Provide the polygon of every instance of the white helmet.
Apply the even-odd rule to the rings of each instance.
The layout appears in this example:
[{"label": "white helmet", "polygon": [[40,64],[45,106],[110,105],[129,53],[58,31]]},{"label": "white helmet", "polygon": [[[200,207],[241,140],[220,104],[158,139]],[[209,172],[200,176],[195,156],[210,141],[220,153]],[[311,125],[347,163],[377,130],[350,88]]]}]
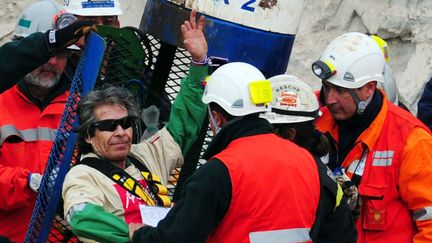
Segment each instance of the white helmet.
[{"label": "white helmet", "polygon": [[33,3],[24,9],[19,19],[13,34],[17,37],[25,37],[36,32],[45,32],[51,29],[55,29],[54,18],[55,15],[62,11],[62,6],[51,0],[41,0]]},{"label": "white helmet", "polygon": [[323,80],[325,80],[337,86],[352,89],[361,87],[371,81],[383,82],[383,73],[385,60],[380,48],[370,36],[356,32],[349,32],[341,35],[332,41],[326,48],[321,55],[320,60],[316,62],[312,65],[312,69],[315,74]]},{"label": "white helmet", "polygon": [[381,50],[384,56],[386,62],[384,66],[383,76],[384,80],[381,84],[379,81],[377,87],[384,91],[385,92],[388,99],[393,103],[397,105],[398,103],[397,85],[392,71],[388,63],[390,61],[390,57],[389,48],[387,42],[383,39],[378,36],[374,35],[371,35],[372,39],[377,43]]},{"label": "white helmet", "polygon": [[272,99],[272,94],[270,81],[265,78],[261,71],[249,64],[240,62],[233,62],[221,66],[210,76],[207,82],[202,100],[206,104],[213,102],[219,105],[228,113],[233,116],[242,116],[250,114],[269,111],[268,103],[270,103]]},{"label": "white helmet", "polygon": [[271,83],[273,92],[273,100],[271,103],[271,111],[261,115],[261,117],[267,119],[271,124],[294,123],[304,122],[316,119],[319,115],[319,104],[316,96],[311,87],[293,75],[279,75],[272,77],[269,79]]},{"label": "white helmet", "polygon": [[119,0],[64,0],[64,6],[67,12],[71,13],[75,15],[84,16],[115,16],[123,14]]}]

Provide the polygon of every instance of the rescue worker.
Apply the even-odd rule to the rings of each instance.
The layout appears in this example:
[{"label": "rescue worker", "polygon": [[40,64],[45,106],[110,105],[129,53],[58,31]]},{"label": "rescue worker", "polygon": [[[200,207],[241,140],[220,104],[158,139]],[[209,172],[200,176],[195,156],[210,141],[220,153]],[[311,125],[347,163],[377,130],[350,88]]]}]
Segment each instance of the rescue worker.
[{"label": "rescue worker", "polygon": [[[390,58],[390,54],[389,47],[386,41],[380,37],[376,35],[369,35],[377,44],[380,48],[384,56],[386,62],[384,66],[383,75],[384,82],[377,82],[377,87],[383,91],[388,99],[393,103],[408,111],[410,110],[399,100],[397,84],[391,68],[389,64]],[[325,104],[324,97],[317,94],[320,99],[320,103]]]},{"label": "rescue worker", "polygon": [[[89,21],[93,22],[97,25],[111,26],[119,29],[120,25],[119,16],[123,14],[123,11],[121,5],[120,0],[111,0],[107,1],[93,0],[64,0],[64,7],[66,11],[64,14],[70,21]],[[168,121],[171,107],[170,100],[166,92],[162,91],[156,92],[151,92],[145,91],[141,102],[145,103],[144,108],[154,104],[159,111],[160,118],[157,124],[161,126],[164,122]],[[78,60],[79,51],[73,53],[68,60],[68,68],[75,70]],[[79,50],[84,42],[84,38],[81,38],[75,45],[71,47],[72,49]],[[152,88],[150,86],[149,80],[140,79],[145,90]],[[98,79],[103,79],[108,78],[104,75],[100,75]],[[97,86],[106,82],[97,80]],[[145,76],[151,77],[152,73],[145,73]],[[126,69],[129,69],[128,65],[124,65]],[[145,71],[145,67],[143,66],[141,71]],[[144,33],[135,33],[139,36]],[[61,19],[63,15],[59,15],[59,19]],[[143,39],[142,42],[146,42],[148,40]],[[110,44],[108,48],[112,48]],[[106,70],[103,66],[102,70]],[[113,63],[108,64],[113,66]],[[143,63],[145,57],[143,57]],[[109,75],[107,75],[109,80]]]},{"label": "rescue worker", "polygon": [[268,120],[272,125],[274,133],[284,138],[292,141],[298,145],[307,149],[314,155],[318,157],[323,157],[327,155],[329,151],[329,143],[328,139],[315,129],[315,119],[319,117],[319,106],[317,98],[315,94],[309,86],[298,78],[292,75],[277,75],[269,79],[272,85],[273,96],[273,100],[271,104],[271,111],[263,114],[262,117]]},{"label": "rescue worker", "polygon": [[319,116],[319,106],[317,98],[312,89],[305,83],[296,77],[291,75],[277,75],[269,79],[272,85],[273,97],[271,104],[271,111],[260,115],[272,124],[273,132],[283,138],[288,139],[300,146],[306,149],[314,156],[320,175],[321,188],[320,205],[318,209],[316,222],[312,231],[317,235],[315,242],[356,242],[357,235],[354,222],[341,188],[332,174],[329,168],[321,161],[320,157],[327,156],[330,148],[328,139],[315,128],[315,121]]},{"label": "rescue worker", "polygon": [[[131,145],[133,131],[136,127],[140,113],[139,108],[131,94],[122,88],[116,88],[112,87],[91,92],[80,100],[77,110],[80,125],[78,129],[78,152],[82,155],[78,165],[72,167],[66,176],[63,187],[64,212],[73,232],[84,242],[95,240],[99,242],[129,242],[128,223],[134,223],[141,222],[140,205],[149,205],[170,206],[170,201],[167,195],[166,185],[171,171],[177,166],[181,166],[183,162],[183,155],[187,153],[198,136],[206,114],[206,106],[200,101],[204,90],[200,82],[208,73],[208,65],[198,65],[196,61],[206,59],[207,49],[207,44],[203,34],[204,15],[196,22],[196,11],[192,11],[189,20],[182,25],[181,30],[186,50],[190,52],[193,60],[188,77],[182,81],[181,87],[172,109],[170,119],[164,128],[158,132],[152,137],[137,144]],[[153,190],[156,185],[159,190]],[[119,175],[120,179],[113,175]]]},{"label": "rescue worker", "polygon": [[64,0],[64,7],[67,13],[74,14],[77,18],[77,20],[83,20],[92,21],[99,25],[104,25],[116,27],[120,27],[118,16],[123,13],[119,0],[110,0],[101,2],[100,0]]},{"label": "rescue worker", "polygon": [[[64,7],[65,11],[58,15],[56,19],[63,20],[65,24],[69,24],[78,21],[90,21],[97,25],[103,25],[118,28],[120,27],[120,23],[118,17],[120,15],[123,13],[119,0],[111,0],[102,2],[97,0],[64,0]],[[71,68],[75,69],[78,61],[79,56],[79,52],[77,52],[76,55],[72,55],[70,62]],[[69,48],[74,50],[79,51],[84,44],[84,38],[81,38],[77,43]]]},{"label": "rescue worker", "polygon": [[259,114],[268,111],[268,105],[271,100],[271,84],[258,69],[247,63],[233,62],[221,66],[209,77],[202,101],[209,106],[209,117],[211,130],[215,135],[203,157],[210,160],[198,169],[186,182],[183,197],[174,206],[163,220],[155,227],[133,224],[129,225],[132,242],[264,242],[268,243],[277,242],[311,242],[315,239],[309,234],[314,224],[320,197],[320,180],[316,164],[310,153],[291,142],[273,134],[271,126],[265,119],[259,118]]},{"label": "rescue worker", "polygon": [[353,211],[358,231],[358,242],[432,242],[432,194],[430,190],[432,183],[432,139],[429,129],[407,111],[394,105],[377,86],[377,82],[383,82],[383,72],[385,61],[380,49],[370,37],[361,33],[351,32],[339,36],[328,45],[322,53],[320,59],[312,65],[313,72],[322,80],[323,90],[326,106],[322,108],[323,115],[318,119],[317,128],[328,137],[332,144],[328,166],[334,171],[342,171],[357,188],[360,196]]},{"label": "rescue worker", "polygon": [[8,237],[14,242],[23,242],[26,231],[35,202],[40,181],[45,168],[59,122],[63,112],[68,92],[68,77],[63,73],[66,63],[66,47],[85,34],[84,27],[85,23],[79,22],[60,30],[54,30],[53,16],[61,10],[61,6],[52,1],[37,1],[26,8],[21,15],[14,33],[16,40],[5,44],[0,47],[0,116],[0,193],[0,234]]}]

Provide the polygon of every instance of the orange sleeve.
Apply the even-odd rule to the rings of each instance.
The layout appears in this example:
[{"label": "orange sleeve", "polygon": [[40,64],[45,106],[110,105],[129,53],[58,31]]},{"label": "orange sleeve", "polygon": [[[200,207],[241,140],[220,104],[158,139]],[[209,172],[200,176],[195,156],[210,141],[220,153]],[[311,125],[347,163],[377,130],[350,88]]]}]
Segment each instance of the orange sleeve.
[{"label": "orange sleeve", "polygon": [[5,211],[14,209],[19,208],[28,204],[31,198],[35,198],[35,193],[29,188],[28,183],[28,175],[31,173],[27,170],[22,168],[16,167],[6,167],[0,163],[0,210]]},{"label": "orange sleeve", "polygon": [[418,127],[412,131],[408,138],[405,146],[400,169],[399,180],[399,184],[400,194],[402,198],[407,204],[410,210],[413,212],[420,210],[427,209],[428,214],[419,219],[415,220],[415,223],[418,231],[413,240],[414,243],[432,242],[432,211],[430,211],[432,208],[432,137],[428,132],[423,129]]}]

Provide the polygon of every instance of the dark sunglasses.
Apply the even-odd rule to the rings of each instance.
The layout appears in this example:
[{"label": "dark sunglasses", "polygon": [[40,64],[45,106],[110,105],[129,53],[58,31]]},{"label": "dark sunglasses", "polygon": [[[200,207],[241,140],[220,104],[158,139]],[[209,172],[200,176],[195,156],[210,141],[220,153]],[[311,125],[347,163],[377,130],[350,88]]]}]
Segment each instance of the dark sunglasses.
[{"label": "dark sunglasses", "polygon": [[133,116],[128,116],[118,119],[110,119],[98,121],[92,124],[91,125],[92,128],[96,128],[100,131],[108,131],[112,132],[116,130],[119,124],[123,129],[126,129],[131,128],[135,121],[135,119]]}]

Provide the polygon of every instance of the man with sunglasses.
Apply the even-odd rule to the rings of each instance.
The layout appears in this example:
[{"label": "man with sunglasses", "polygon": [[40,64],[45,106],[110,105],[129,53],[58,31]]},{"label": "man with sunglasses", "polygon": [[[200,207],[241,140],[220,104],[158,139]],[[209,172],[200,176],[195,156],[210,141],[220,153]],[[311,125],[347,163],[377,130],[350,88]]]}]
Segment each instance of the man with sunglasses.
[{"label": "man with sunglasses", "polygon": [[173,105],[168,123],[152,137],[137,144],[132,144],[133,132],[137,128],[139,113],[139,109],[132,95],[122,88],[116,88],[112,87],[91,92],[80,100],[78,107],[78,117],[80,125],[78,129],[78,151],[81,156],[79,163],[70,170],[66,176],[63,186],[64,213],[74,233],[82,240],[95,240],[101,242],[129,242],[128,223],[141,223],[140,205],[159,206],[170,206],[165,185],[173,168],[183,165],[183,156],[191,147],[199,133],[206,114],[206,107],[201,101],[203,90],[200,82],[208,73],[207,65],[197,64],[202,60],[206,60],[207,44],[203,34],[204,16],[196,22],[196,12],[192,11],[189,19],[181,27],[185,47],[191,54],[193,63],[190,67],[189,74],[182,82],[180,90]]},{"label": "man with sunglasses", "polygon": [[5,235],[15,242],[22,242],[28,225],[24,223],[29,221],[32,213],[40,181],[45,168],[59,122],[63,112],[68,94],[70,76],[64,71],[67,57],[65,47],[85,33],[79,30],[84,26],[81,21],[61,30],[56,30],[53,21],[53,16],[61,10],[61,6],[49,0],[35,2],[27,7],[20,16],[14,34],[14,40],[0,47],[0,185],[0,235]]},{"label": "man with sunglasses", "polygon": [[377,83],[384,81],[383,75],[385,63],[381,50],[369,36],[358,32],[344,33],[331,42],[322,53],[320,59],[312,65],[314,73],[322,80],[324,98],[326,106],[322,109],[323,115],[318,119],[317,128],[331,139],[331,147],[328,165],[334,172],[346,178],[351,192],[357,192],[353,185],[358,188],[359,197],[349,205],[355,218],[358,232],[358,242],[432,242],[432,192],[430,188],[432,184],[432,137],[428,128],[411,114],[388,100],[384,92],[377,88]]}]

